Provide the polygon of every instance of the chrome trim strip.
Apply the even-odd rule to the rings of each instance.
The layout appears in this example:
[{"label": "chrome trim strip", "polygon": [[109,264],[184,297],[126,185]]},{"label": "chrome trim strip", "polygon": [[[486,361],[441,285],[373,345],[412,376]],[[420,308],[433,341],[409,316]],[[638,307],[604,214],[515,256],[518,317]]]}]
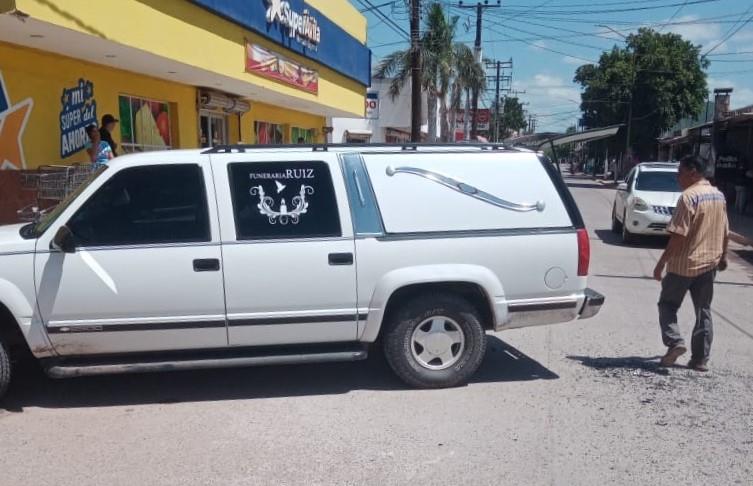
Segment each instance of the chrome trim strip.
[{"label": "chrome trim strip", "polygon": [[48,326],[46,331],[50,334],[66,334],[89,333],[114,332],[155,331],[218,328],[225,328],[227,323],[223,320],[215,321],[197,321],[175,322],[151,323],[104,324],[78,325],[64,325]]},{"label": "chrome trim strip", "polygon": [[511,236],[547,235],[570,234],[575,234],[577,230],[573,227],[553,227],[549,228],[519,228],[497,229],[466,230],[452,231],[440,231],[405,233],[389,233],[383,236],[376,236],[376,239],[382,241],[405,240],[437,239],[454,238],[488,237]]},{"label": "chrome trim strip", "polygon": [[0,256],[13,256],[18,255],[33,254],[36,252],[33,250],[21,250],[17,251],[0,252]]},{"label": "chrome trim strip", "polygon": [[352,241],[354,238],[347,236],[339,236],[337,237],[320,237],[298,238],[280,238],[276,239],[272,238],[266,239],[256,239],[232,240],[222,241],[222,246],[239,245],[262,244],[289,243],[318,242],[348,241]]},{"label": "chrome trim strip", "polygon": [[542,199],[534,203],[516,203],[505,200],[481,190],[476,187],[439,173],[419,168],[411,167],[400,167],[394,168],[389,165],[386,169],[386,174],[391,177],[396,174],[403,173],[410,174],[422,177],[442,185],[459,193],[473,198],[497,207],[518,212],[527,212],[534,211],[542,212],[545,208],[545,203]]},{"label": "chrome trim strip", "polygon": [[349,351],[285,355],[278,355],[220,358],[211,359],[175,360],[141,363],[94,364],[90,365],[68,366],[63,364],[50,366],[45,370],[51,378],[69,378],[81,376],[87,376],[132,373],[159,372],[166,371],[198,369],[210,369],[267,365],[335,362],[340,361],[354,361],[367,359],[367,350],[353,350]]},{"label": "chrome trim strip", "polygon": [[348,314],[304,316],[268,317],[232,319],[228,320],[228,326],[232,327],[247,326],[272,325],[299,324],[320,323],[353,322],[366,319],[367,314]]},{"label": "chrome trim strip", "polygon": [[96,251],[119,250],[157,249],[164,248],[175,248],[198,247],[213,247],[220,246],[220,241],[209,241],[207,242],[186,242],[143,244],[122,245],[102,246],[77,246],[76,250]]}]

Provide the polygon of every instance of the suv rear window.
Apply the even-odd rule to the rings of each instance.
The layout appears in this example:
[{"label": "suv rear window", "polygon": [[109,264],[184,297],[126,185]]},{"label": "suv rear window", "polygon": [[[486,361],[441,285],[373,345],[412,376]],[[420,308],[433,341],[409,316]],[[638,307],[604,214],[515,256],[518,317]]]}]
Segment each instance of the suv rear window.
[{"label": "suv rear window", "polygon": [[647,171],[638,173],[635,189],[639,191],[670,192],[682,192],[677,179],[677,172],[671,171]]},{"label": "suv rear window", "polygon": [[325,161],[305,162],[233,163],[228,165],[237,240],[307,238],[342,236],[336,197],[329,168]]}]

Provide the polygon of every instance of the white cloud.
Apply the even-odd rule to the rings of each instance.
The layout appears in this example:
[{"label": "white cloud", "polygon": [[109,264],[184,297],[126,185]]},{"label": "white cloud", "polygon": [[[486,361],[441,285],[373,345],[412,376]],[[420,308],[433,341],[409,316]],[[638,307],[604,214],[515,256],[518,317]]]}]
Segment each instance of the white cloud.
[{"label": "white cloud", "polygon": [[531,114],[546,115],[538,119],[537,130],[542,131],[563,131],[569,126],[575,123],[579,115],[580,91],[575,84],[571,83],[569,79],[547,73],[539,73],[527,79],[518,79],[513,82],[513,88],[519,90],[525,90],[526,94],[520,95],[521,101],[530,103],[526,108]]},{"label": "white cloud", "polygon": [[536,50],[534,51],[539,51],[544,50],[544,48],[548,47],[547,43],[542,40],[538,40],[533,42],[529,49]]},{"label": "white cloud", "polygon": [[[666,30],[676,33],[695,44],[700,44],[704,46],[713,46],[722,36],[721,24],[697,24],[687,23],[680,25],[673,25],[667,26]],[[672,21],[673,23],[686,22],[693,22],[701,18],[697,15],[686,15],[677,18]]]},{"label": "white cloud", "polygon": [[717,88],[733,88],[733,91],[731,95],[731,109],[735,109],[746,106],[753,105],[753,89],[746,87],[742,87],[736,82],[728,79],[712,78],[708,78],[707,82],[711,99],[713,99],[713,90]]},{"label": "white cloud", "polygon": [[571,65],[579,66],[587,63],[585,62],[587,61],[569,56],[565,56],[562,58],[562,62],[566,64]]}]

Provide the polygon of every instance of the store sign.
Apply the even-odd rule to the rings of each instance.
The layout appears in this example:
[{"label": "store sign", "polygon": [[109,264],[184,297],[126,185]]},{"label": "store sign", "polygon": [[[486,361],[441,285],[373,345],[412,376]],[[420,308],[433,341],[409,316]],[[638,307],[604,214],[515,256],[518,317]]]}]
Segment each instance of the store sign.
[{"label": "store sign", "polygon": [[266,20],[268,24],[279,23],[286,28],[288,37],[292,38],[312,49],[316,49],[320,42],[321,38],[321,31],[316,17],[310,14],[309,9],[304,9],[301,13],[297,12],[293,9],[288,1],[282,0],[266,0],[267,5]]},{"label": "store sign", "polygon": [[[491,114],[489,109],[480,109],[476,111],[476,115],[475,117],[478,131],[488,131],[490,128],[490,124]],[[458,110],[456,117],[456,129],[464,130],[465,121],[465,114],[464,110]],[[469,125],[470,128],[470,122]]]},{"label": "store sign", "polygon": [[0,71],[0,170],[7,169],[26,169],[26,164],[22,140],[33,105],[33,98],[26,98],[14,104],[6,90],[5,83]]},{"label": "store sign", "polygon": [[266,49],[256,44],[246,42],[246,71],[255,74],[282,82],[303,90],[314,94],[318,93],[318,86],[319,76],[317,71],[305,67],[291,60],[286,58],[280,54]]},{"label": "store sign", "polygon": [[365,106],[366,114],[366,119],[379,119],[379,96],[377,92],[367,93],[366,98]]},{"label": "store sign", "polygon": [[363,42],[356,38],[340,25],[303,0],[189,0],[214,15],[234,23],[288,50],[312,60],[366,86],[371,85],[371,52]]},{"label": "store sign", "polygon": [[84,149],[90,140],[86,132],[86,127],[93,124],[97,124],[96,102],[94,98],[94,86],[92,82],[80,79],[75,87],[63,89],[61,100],[62,107],[59,118],[61,138],[60,149],[60,158],[66,158]]}]

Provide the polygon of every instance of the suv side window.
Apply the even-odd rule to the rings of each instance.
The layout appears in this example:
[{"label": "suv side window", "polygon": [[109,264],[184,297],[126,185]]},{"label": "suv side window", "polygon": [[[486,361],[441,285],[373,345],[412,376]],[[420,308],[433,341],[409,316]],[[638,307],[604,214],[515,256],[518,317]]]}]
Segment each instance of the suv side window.
[{"label": "suv side window", "polygon": [[307,162],[233,163],[228,165],[236,231],[237,240],[331,237],[342,235],[336,197],[329,168],[325,161]]},{"label": "suv side window", "polygon": [[201,168],[193,164],[147,166],[124,169],[113,176],[88,199],[67,223],[79,246],[107,246],[162,243],[205,242],[211,240],[205,184]]}]

